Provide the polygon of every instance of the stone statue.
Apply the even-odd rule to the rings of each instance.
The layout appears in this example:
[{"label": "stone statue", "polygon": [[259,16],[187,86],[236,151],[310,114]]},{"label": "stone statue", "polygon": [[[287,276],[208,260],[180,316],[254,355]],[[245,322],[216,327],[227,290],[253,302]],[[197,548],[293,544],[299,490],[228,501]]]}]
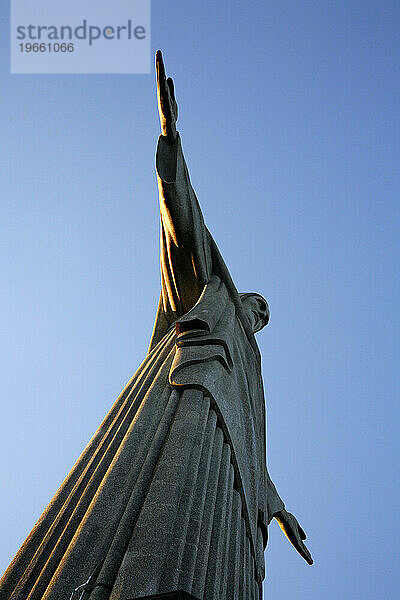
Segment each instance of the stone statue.
[{"label": "stone statue", "polygon": [[156,158],[161,212],[161,294],[148,355],[121,394],[14,559],[0,583],[0,600],[132,600],[140,598],[193,598],[201,600],[261,600],[267,528],[273,516],[300,555],[311,565],[311,556],[303,542],[306,536],[294,516],[287,511],[267,472],[265,450],[265,410],[259,352],[254,334],[270,320],[267,301],[257,293],[239,294],[204,220],[190,181],[176,125],[178,111],[172,79],[166,79],[162,54],[156,53],[157,87],[161,129]]}]

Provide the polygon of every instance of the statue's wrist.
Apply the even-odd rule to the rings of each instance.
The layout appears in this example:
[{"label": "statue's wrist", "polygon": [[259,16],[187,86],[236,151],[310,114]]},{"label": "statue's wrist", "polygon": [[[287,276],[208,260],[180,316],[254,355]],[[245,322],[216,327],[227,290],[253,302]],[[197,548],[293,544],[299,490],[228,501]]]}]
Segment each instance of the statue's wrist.
[{"label": "statue's wrist", "polygon": [[287,512],[285,508],[283,508],[275,512],[272,516],[277,519],[282,518]]},{"label": "statue's wrist", "polygon": [[169,125],[169,126],[162,130],[162,135],[165,140],[165,142],[169,144],[169,145],[173,145],[176,141],[177,137],[177,130],[175,124],[171,125]]}]

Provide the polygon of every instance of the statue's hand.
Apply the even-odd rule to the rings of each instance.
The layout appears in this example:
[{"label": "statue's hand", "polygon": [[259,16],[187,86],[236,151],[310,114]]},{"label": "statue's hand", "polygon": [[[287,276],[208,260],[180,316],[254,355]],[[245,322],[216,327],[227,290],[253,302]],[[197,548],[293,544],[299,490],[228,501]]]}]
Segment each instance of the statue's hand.
[{"label": "statue's hand", "polygon": [[175,140],[177,135],[176,124],[178,113],[178,109],[174,93],[174,86],[172,78],[166,79],[165,69],[163,61],[162,53],[159,49],[156,54],[156,66],[157,88],[158,105],[160,120],[162,135],[166,137],[168,142],[172,144]]},{"label": "statue's hand", "polygon": [[278,512],[274,515],[279,525],[286,536],[293,546],[309,565],[313,564],[313,560],[310,553],[302,540],[306,540],[306,534],[299,524],[295,516],[285,510],[283,510]]}]

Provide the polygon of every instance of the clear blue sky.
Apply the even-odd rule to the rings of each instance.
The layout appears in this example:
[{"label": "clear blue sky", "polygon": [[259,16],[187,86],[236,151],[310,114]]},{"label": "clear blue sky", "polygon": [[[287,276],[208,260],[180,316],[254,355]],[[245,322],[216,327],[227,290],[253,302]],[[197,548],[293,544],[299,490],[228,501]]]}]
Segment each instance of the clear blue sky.
[{"label": "clear blue sky", "polygon": [[[399,54],[400,4],[395,1],[188,1],[152,0],[152,47],[164,49],[168,72],[175,76],[180,112],[179,124],[190,172],[208,224],[241,291],[259,290],[271,302],[271,324],[259,335],[268,407],[269,469],[282,496],[307,531],[315,563],[310,569],[295,553],[274,523],[271,527],[267,561],[267,597],[272,600],[392,600],[400,587],[397,563],[399,526],[398,441],[399,403]],[[0,571],[4,570],[114,400],[145,355],[159,293],[157,189],[153,167],[158,129],[153,75],[114,76],[9,75],[8,7],[1,3],[1,174],[0,241],[2,433],[0,440],[1,471],[0,518]]]}]

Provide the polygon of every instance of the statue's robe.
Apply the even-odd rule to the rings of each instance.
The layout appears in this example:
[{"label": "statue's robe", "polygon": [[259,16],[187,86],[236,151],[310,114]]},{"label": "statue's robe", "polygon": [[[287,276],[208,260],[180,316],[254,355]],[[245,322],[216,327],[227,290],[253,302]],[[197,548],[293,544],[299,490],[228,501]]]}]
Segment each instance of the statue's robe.
[{"label": "statue's robe", "polygon": [[265,443],[265,410],[259,351],[244,307],[211,235],[206,228],[187,171],[179,139],[171,146],[160,136],[157,154],[157,169],[160,194],[162,291],[149,353],[127,385],[12,562],[0,584],[0,600],[127,600],[181,589],[202,600],[260,600],[264,568],[263,552],[267,539],[267,526],[273,515],[284,506],[266,470]]}]

